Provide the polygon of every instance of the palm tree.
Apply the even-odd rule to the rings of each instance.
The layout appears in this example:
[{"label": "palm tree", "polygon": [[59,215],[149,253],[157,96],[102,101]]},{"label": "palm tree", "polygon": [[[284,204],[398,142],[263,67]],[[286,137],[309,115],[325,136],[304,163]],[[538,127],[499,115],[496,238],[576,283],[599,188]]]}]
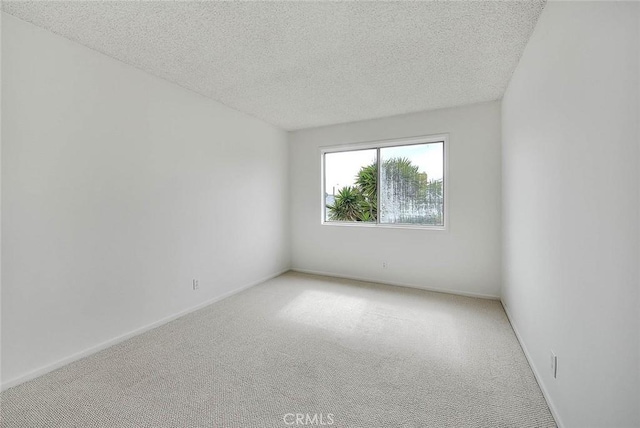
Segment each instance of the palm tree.
[{"label": "palm tree", "polygon": [[343,221],[361,221],[362,215],[361,205],[362,197],[357,189],[353,187],[348,186],[341,188],[335,198],[333,205],[328,205],[330,220]]},{"label": "palm tree", "polygon": [[377,218],[377,163],[372,164],[361,168],[356,177],[356,185],[363,198],[361,202],[362,213],[361,217],[363,221],[368,221],[375,222]]},{"label": "palm tree", "polygon": [[[349,186],[341,188],[335,196],[333,205],[328,205],[329,219],[335,221],[351,221],[376,222],[378,215],[378,171],[377,162],[361,167],[355,178],[355,186]],[[415,165],[407,158],[391,158],[382,162],[382,172],[385,194],[392,198],[402,198],[412,204],[426,204],[426,196],[428,189],[427,173],[419,173],[419,167]]]},{"label": "palm tree", "polygon": [[389,189],[404,195],[406,197],[414,198],[423,193],[428,182],[426,173],[419,173],[419,167],[415,165],[407,158],[391,158],[383,162],[383,181]]},{"label": "palm tree", "polygon": [[429,184],[427,174],[419,172],[419,167],[413,164],[409,159],[402,157],[398,157],[385,160],[382,164],[381,179],[381,202],[385,217],[390,222],[411,223],[417,221],[418,213],[426,210],[428,185]]}]

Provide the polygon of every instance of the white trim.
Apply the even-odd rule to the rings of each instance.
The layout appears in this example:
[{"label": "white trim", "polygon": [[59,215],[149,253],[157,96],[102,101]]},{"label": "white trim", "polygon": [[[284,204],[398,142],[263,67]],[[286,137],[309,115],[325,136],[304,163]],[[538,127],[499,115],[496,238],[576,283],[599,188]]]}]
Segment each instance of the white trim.
[{"label": "white trim", "polygon": [[[449,228],[449,199],[448,184],[449,178],[448,174],[449,166],[449,134],[440,134],[410,137],[395,139],[359,142],[319,147],[320,159],[321,164],[320,167],[321,175],[320,179],[321,215],[321,225],[326,225],[330,226],[337,225],[359,227],[392,228],[400,228],[422,230],[440,230],[447,231]],[[363,222],[332,222],[325,219],[326,208],[325,203],[326,188],[325,177],[326,173],[325,154],[330,153],[336,153],[363,150],[377,150],[376,162],[380,163],[380,148],[411,145],[426,144],[432,144],[434,143],[443,143],[443,196],[444,200],[443,205],[443,225],[439,226],[412,224],[387,224],[376,222],[367,223]],[[380,174],[380,168],[378,168],[378,174]]]},{"label": "white trim", "polygon": [[346,227],[353,226],[366,228],[385,229],[405,229],[418,230],[437,231],[448,232],[448,229],[442,226],[414,225],[416,224],[389,224],[381,223],[379,224],[371,222],[362,222],[340,221],[331,221],[327,222],[323,222],[321,226],[329,226]]},{"label": "white trim", "polygon": [[442,134],[426,135],[392,139],[368,141],[364,141],[352,143],[340,144],[324,146],[319,147],[321,153],[327,153],[360,150],[399,146],[417,144],[422,144],[435,143],[445,141],[449,138],[449,134],[444,133]]},{"label": "white trim", "polygon": [[291,268],[291,271],[307,274],[352,280],[378,284],[404,287],[421,290],[448,294],[499,301],[500,297],[496,295],[470,292],[464,291],[422,286],[406,283],[391,281],[386,281],[358,276],[346,275],[337,273],[297,268]]},{"label": "white trim", "polygon": [[543,382],[541,377],[519,332],[513,320],[505,303],[500,299],[503,308],[517,339],[530,366],[537,382],[540,388],[558,428],[564,428],[564,425],[557,409],[552,400],[550,395]]},{"label": "white trim", "polygon": [[103,342],[97,345],[93,346],[52,363],[51,363],[2,383],[0,389],[2,391],[33,379],[76,361],[91,355],[138,335],[205,307],[269,280],[281,275],[291,269],[287,268],[276,273],[272,274],[223,294],[164,318]]}]

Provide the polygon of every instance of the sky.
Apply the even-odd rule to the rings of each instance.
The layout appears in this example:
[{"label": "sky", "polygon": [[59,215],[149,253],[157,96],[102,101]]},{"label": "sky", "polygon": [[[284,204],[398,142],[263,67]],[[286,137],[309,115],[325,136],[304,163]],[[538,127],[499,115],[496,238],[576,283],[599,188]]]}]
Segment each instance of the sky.
[{"label": "sky", "polygon": [[[332,194],[334,186],[336,194],[341,187],[354,185],[355,177],[362,166],[368,165],[374,162],[376,158],[376,149],[371,149],[353,151],[328,153],[325,154],[325,186],[327,193]],[[405,157],[411,160],[413,164],[419,166],[419,172],[426,172],[429,180],[439,179],[443,178],[443,143],[432,143],[415,145],[381,148],[382,161],[395,157]]]}]

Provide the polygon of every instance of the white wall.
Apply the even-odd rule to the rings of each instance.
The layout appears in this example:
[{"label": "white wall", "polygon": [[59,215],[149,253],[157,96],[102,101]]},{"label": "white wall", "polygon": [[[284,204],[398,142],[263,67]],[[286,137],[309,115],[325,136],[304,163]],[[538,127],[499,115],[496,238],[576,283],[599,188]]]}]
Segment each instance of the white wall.
[{"label": "white wall", "polygon": [[[5,387],[62,359],[283,271],[289,267],[287,133],[276,128],[3,13],[2,62],[3,151],[2,158],[2,375]],[[200,279],[200,291],[192,292],[191,278]]]},{"label": "white wall", "polygon": [[[0,15],[0,226],[2,221],[2,197],[1,199],[2,192],[1,167],[2,163],[1,159],[2,147],[2,97],[2,48],[1,50],[2,42],[3,27],[2,23],[3,21]],[[2,375],[1,371],[2,361],[2,337],[1,333],[2,329],[2,292],[1,294],[2,286],[2,266],[1,262],[2,258],[2,228],[0,227],[0,389],[2,382]]]},{"label": "white wall", "polygon": [[[640,427],[638,290],[639,176],[639,22],[640,4],[608,2],[550,2],[546,6],[503,99],[503,132],[504,274],[503,301],[556,415],[565,427]],[[553,380],[549,366],[551,349],[558,355],[558,378]]]},{"label": "white wall", "polygon": [[[499,101],[469,106],[298,131],[290,133],[291,184],[292,222],[292,265],[294,269],[449,291],[498,297],[500,285],[500,190],[500,106]],[[442,133],[449,133],[449,172],[448,189],[449,227],[447,231],[326,225],[321,225],[321,160],[319,147]],[[388,261],[388,269],[382,269],[382,261]]]}]

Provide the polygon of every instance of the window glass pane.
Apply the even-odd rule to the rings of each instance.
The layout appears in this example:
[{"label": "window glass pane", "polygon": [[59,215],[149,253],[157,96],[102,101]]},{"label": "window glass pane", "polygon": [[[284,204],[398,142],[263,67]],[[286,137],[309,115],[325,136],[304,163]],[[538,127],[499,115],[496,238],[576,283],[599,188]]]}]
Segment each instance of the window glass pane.
[{"label": "window glass pane", "polygon": [[391,224],[419,224],[439,226],[444,226],[443,169],[443,143],[434,143],[380,148],[381,165],[380,182],[380,223]]},{"label": "window glass pane", "polygon": [[354,151],[330,153],[325,153],[325,221],[353,221],[376,222],[377,212],[377,166],[376,162],[377,149],[367,149]]}]

